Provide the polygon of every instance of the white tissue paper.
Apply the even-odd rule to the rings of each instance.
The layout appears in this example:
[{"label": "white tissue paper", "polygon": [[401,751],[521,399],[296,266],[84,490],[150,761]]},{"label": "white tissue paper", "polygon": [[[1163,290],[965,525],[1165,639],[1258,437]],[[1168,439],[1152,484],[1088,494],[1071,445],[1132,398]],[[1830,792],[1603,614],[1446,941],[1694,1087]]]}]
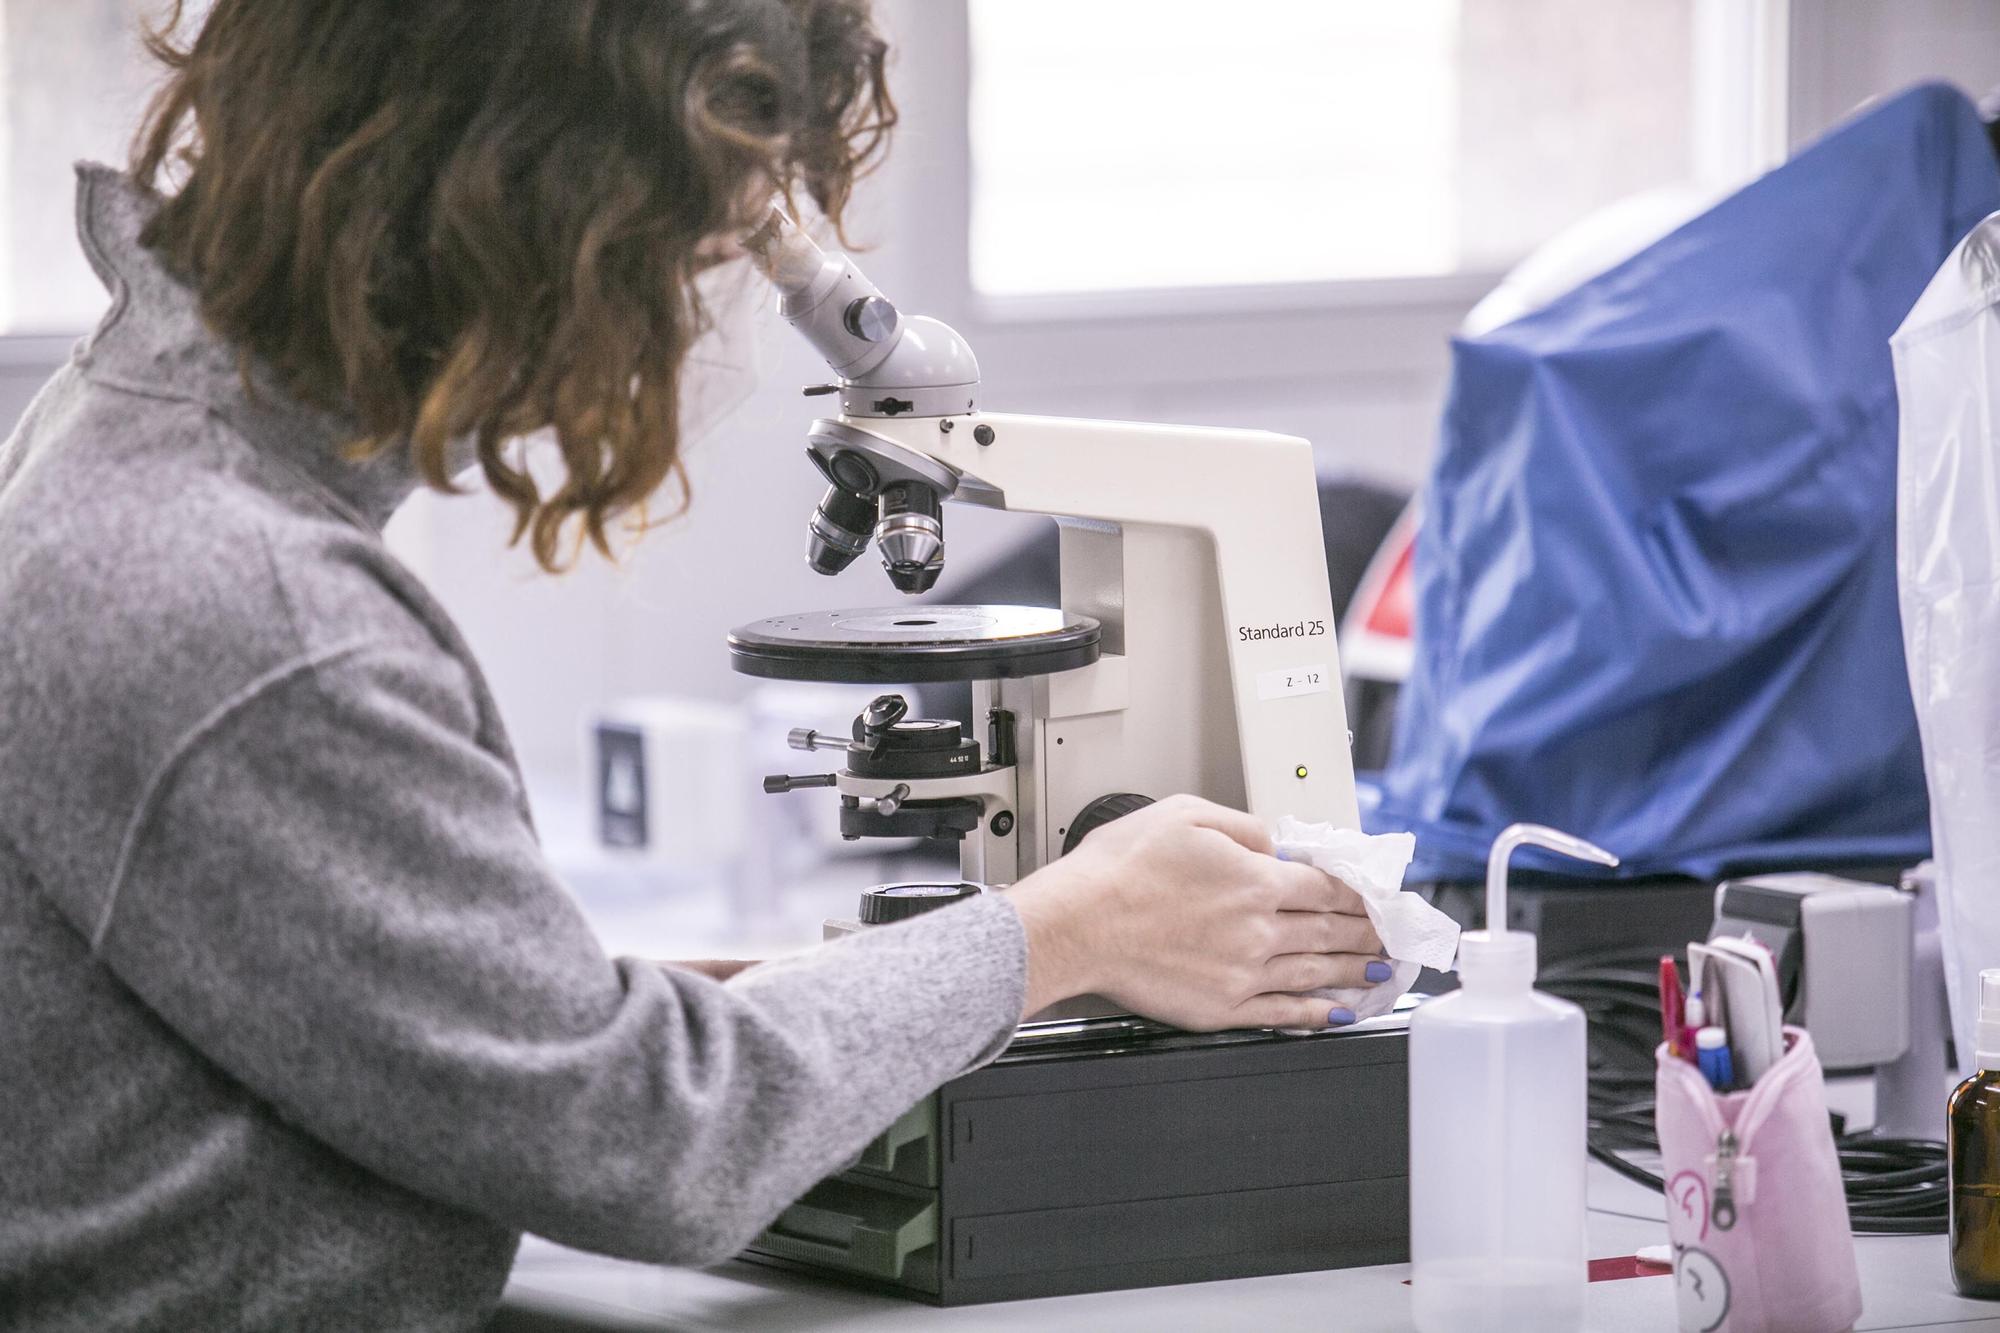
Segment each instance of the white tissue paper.
[{"label": "white tissue paper", "polygon": [[1352,1010],[1359,1020],[1385,1014],[1414,983],[1425,965],[1446,972],[1454,966],[1460,931],[1456,922],[1415,893],[1402,891],[1402,880],[1415,852],[1415,838],[1407,833],[1371,835],[1329,824],[1310,824],[1288,816],[1279,819],[1274,837],[1276,853],[1284,859],[1309,864],[1343,881],[1357,892],[1395,970],[1390,980],[1370,986],[1322,990],[1310,993]]}]

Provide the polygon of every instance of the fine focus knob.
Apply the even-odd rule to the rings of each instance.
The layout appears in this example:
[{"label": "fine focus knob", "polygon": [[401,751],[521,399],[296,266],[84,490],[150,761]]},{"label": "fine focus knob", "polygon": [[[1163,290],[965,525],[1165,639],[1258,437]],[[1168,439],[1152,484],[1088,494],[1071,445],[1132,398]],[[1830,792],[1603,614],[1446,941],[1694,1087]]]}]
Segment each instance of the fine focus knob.
[{"label": "fine focus knob", "polygon": [[1070,825],[1062,847],[1062,855],[1068,855],[1091,832],[1102,826],[1153,804],[1153,798],[1133,793],[1117,793],[1098,798],[1083,808]]},{"label": "fine focus knob", "polygon": [[978,894],[982,891],[979,885],[965,882],[934,882],[925,881],[886,884],[868,890],[862,895],[859,918],[864,925],[877,925],[907,919]]},{"label": "fine focus knob", "polygon": [[847,331],[854,336],[867,342],[878,343],[888,338],[894,330],[899,315],[892,303],[880,296],[867,296],[855,300],[846,307],[843,318]]}]

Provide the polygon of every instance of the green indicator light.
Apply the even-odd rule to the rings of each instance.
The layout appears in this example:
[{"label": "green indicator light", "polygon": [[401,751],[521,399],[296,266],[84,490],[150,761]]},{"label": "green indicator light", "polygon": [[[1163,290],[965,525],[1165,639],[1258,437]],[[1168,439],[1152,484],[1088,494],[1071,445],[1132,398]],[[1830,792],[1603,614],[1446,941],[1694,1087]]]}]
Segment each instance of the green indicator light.
[{"label": "green indicator light", "polygon": [[1308,778],[1308,768],[1304,765],[1299,765],[1295,770],[1296,777],[1302,780]]}]

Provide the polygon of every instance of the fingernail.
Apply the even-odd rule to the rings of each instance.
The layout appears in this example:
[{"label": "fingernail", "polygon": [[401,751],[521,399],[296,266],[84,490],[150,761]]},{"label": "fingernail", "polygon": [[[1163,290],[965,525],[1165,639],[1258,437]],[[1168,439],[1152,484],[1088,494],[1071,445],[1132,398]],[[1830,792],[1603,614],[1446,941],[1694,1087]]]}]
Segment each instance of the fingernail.
[{"label": "fingernail", "polygon": [[1291,858],[1284,850],[1278,850],[1274,852],[1275,858],[1281,861],[1289,862]]},{"label": "fingernail", "polygon": [[1365,979],[1372,984],[1390,980],[1393,974],[1393,970],[1389,963],[1381,961],[1370,961],[1365,968]]},{"label": "fingernail", "polygon": [[1328,1026],[1343,1026],[1353,1024],[1356,1020],[1356,1015],[1352,1010],[1345,1007],[1335,1007],[1329,1010],[1327,1021]]}]

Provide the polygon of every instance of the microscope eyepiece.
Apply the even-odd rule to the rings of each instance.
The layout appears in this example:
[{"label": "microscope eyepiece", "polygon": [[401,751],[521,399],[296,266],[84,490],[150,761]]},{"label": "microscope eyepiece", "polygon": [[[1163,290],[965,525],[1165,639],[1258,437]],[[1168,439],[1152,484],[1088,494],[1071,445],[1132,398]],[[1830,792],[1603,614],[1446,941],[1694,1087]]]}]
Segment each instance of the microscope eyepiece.
[{"label": "microscope eyepiece", "polygon": [[875,503],[837,484],[829,487],[809,521],[808,564],[819,574],[832,576],[845,570],[865,551],[878,516]]},{"label": "microscope eyepiece", "polygon": [[884,488],[880,501],[880,516],[873,532],[887,573],[893,585],[906,594],[927,593],[936,583],[943,569],[944,549],[941,503],[936,493],[920,482],[902,482]]}]

